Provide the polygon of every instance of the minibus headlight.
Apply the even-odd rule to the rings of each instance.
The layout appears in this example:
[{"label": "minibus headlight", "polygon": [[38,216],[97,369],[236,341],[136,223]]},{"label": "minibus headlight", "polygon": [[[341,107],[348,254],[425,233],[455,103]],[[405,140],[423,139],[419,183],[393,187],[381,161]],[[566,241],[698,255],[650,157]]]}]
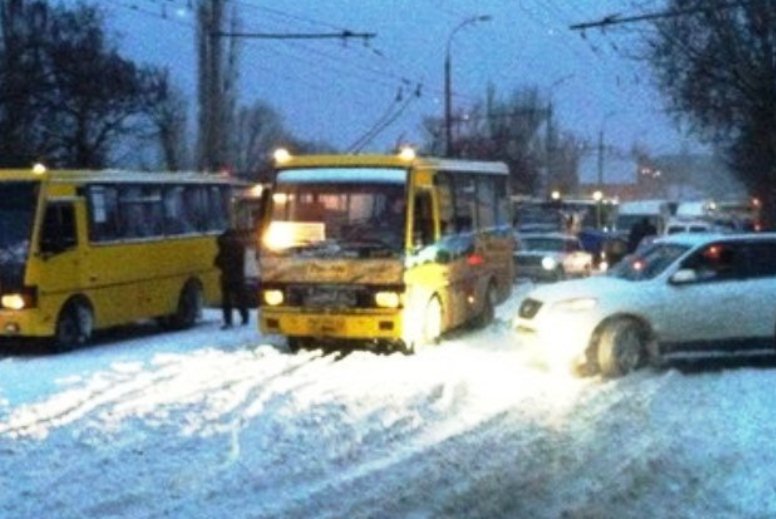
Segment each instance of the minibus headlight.
[{"label": "minibus headlight", "polygon": [[3,308],[15,310],[19,310],[24,309],[27,305],[24,296],[21,294],[7,294],[2,296],[1,303]]},{"label": "minibus headlight", "polygon": [[375,303],[378,307],[389,308],[398,308],[400,305],[400,296],[397,292],[389,291],[380,291],[375,294]]},{"label": "minibus headlight", "polygon": [[281,305],[284,301],[284,296],[282,290],[273,289],[271,290],[265,290],[263,293],[263,299],[266,304],[270,306],[277,306]]},{"label": "minibus headlight", "polygon": [[34,286],[25,286],[18,292],[3,294],[0,298],[0,306],[5,309],[16,310],[20,310],[28,308],[33,308],[37,306],[37,288]]}]

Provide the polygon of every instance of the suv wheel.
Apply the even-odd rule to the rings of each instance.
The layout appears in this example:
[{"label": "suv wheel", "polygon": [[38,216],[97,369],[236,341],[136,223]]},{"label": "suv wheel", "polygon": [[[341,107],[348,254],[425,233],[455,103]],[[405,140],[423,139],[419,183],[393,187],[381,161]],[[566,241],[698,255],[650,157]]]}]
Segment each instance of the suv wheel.
[{"label": "suv wheel", "polygon": [[645,358],[646,352],[646,334],[641,326],[632,319],[619,319],[606,325],[601,334],[598,346],[598,362],[601,374],[607,377],[617,377],[625,375],[641,366]]}]

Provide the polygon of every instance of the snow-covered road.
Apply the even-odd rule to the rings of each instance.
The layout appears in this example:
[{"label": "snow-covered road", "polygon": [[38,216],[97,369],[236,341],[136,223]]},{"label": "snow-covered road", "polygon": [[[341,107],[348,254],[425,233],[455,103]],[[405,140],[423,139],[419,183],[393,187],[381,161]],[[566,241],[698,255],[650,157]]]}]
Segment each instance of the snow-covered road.
[{"label": "snow-covered road", "polygon": [[644,371],[620,380],[578,379],[548,372],[525,355],[506,324],[519,301],[520,292],[498,310],[499,322],[484,330],[457,334],[434,349],[412,357],[355,352],[345,356],[314,350],[290,355],[277,338],[262,338],[253,326],[220,332],[217,311],[206,311],[205,321],[194,330],[169,334],[141,328],[99,341],[94,347],[59,356],[11,354],[0,361],[0,518],[150,517],[341,518],[374,517],[570,517],[776,517],[776,452],[771,445],[776,433],[776,407],[772,396],[776,378],[774,359],[720,364],[714,369]]}]

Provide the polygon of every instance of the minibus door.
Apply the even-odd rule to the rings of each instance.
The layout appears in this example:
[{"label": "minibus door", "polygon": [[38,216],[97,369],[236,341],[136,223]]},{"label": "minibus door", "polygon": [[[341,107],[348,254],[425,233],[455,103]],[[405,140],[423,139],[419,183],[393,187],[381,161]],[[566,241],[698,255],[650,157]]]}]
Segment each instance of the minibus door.
[{"label": "minibus door", "polygon": [[39,257],[44,262],[39,283],[41,291],[50,292],[63,292],[74,291],[80,288],[80,267],[79,256],[76,252],[78,241],[74,202],[70,201],[49,201],[46,205],[43,222],[40,232],[38,247]]}]

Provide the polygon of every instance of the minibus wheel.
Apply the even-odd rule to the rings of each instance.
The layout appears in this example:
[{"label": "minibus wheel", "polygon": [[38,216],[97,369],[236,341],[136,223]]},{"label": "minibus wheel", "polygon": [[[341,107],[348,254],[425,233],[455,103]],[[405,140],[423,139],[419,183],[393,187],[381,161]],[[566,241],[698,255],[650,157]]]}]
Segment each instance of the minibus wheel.
[{"label": "minibus wheel", "polygon": [[94,322],[92,310],[87,303],[79,301],[71,301],[64,306],[58,317],[55,331],[54,342],[55,351],[60,352],[68,351],[84,345],[90,341],[92,335]]},{"label": "minibus wheel", "polygon": [[287,348],[290,353],[296,353],[300,351],[309,347],[309,340],[304,337],[287,337]]},{"label": "minibus wheel", "polygon": [[443,308],[439,297],[433,296],[428,302],[422,315],[423,319],[419,335],[405,345],[405,354],[413,354],[417,353],[421,350],[438,343],[442,334],[443,318]]},{"label": "minibus wheel", "polygon": [[203,307],[203,293],[202,288],[198,281],[190,280],[186,284],[180,294],[176,312],[171,317],[171,323],[173,328],[180,329],[189,328],[195,325],[197,320],[201,315]]}]

